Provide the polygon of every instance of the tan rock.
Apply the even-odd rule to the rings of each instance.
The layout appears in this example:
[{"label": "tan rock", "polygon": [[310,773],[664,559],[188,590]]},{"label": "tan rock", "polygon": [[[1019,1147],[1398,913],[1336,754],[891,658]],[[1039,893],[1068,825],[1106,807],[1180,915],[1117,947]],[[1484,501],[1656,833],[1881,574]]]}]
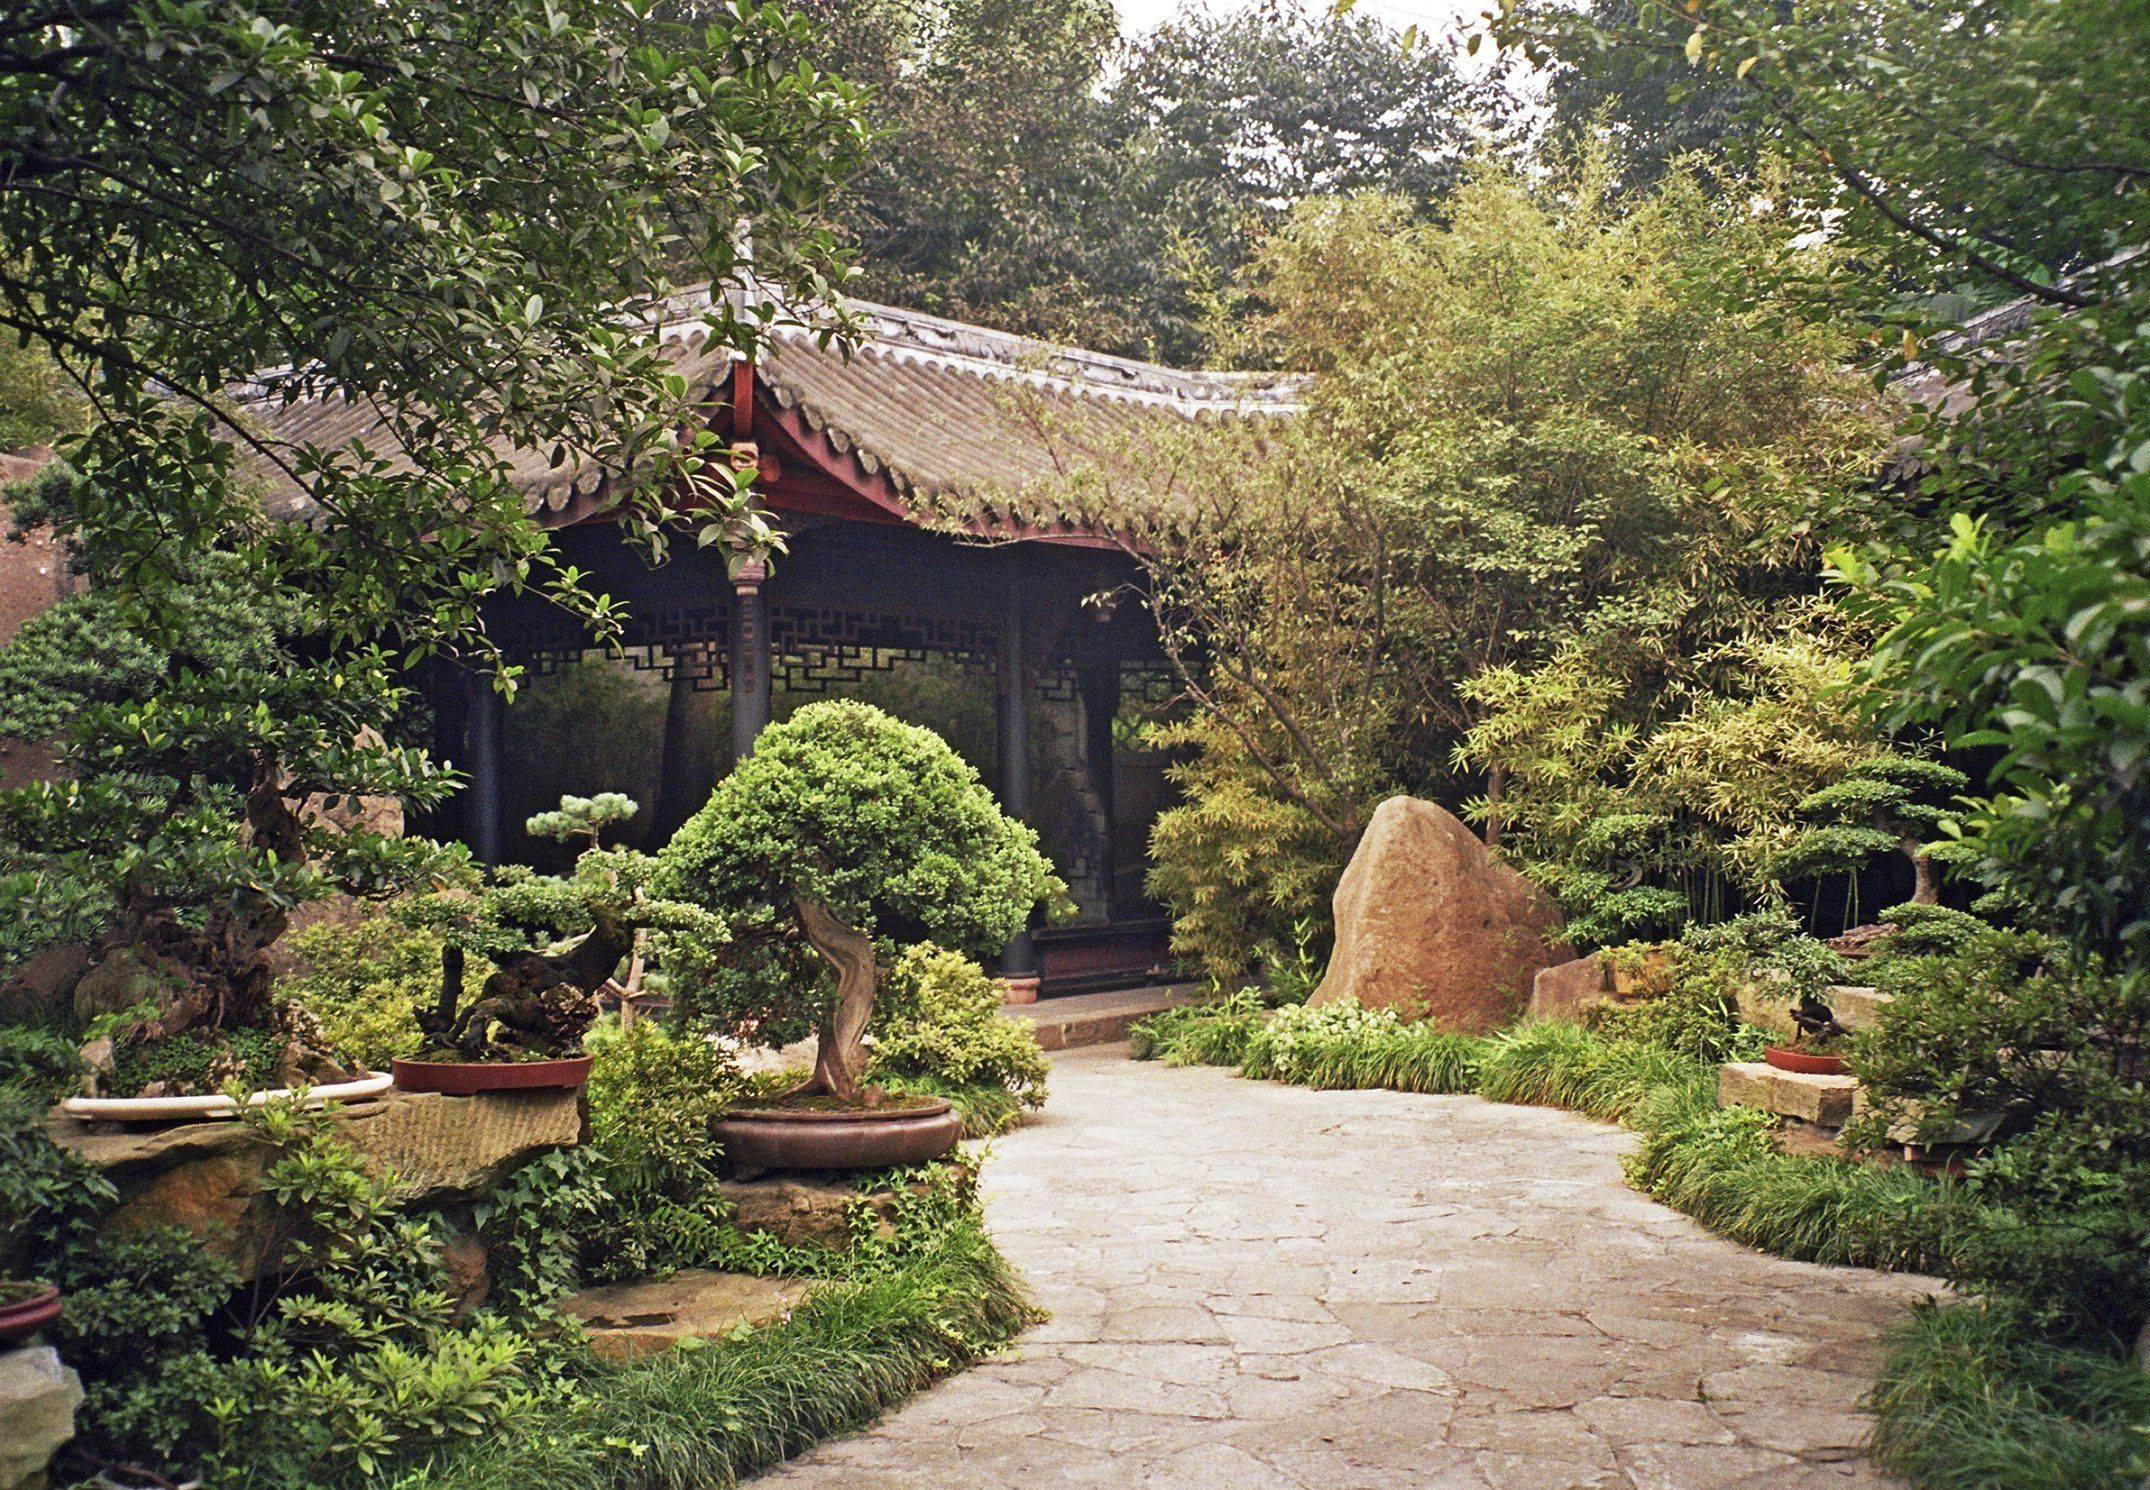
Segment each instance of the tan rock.
[{"label": "tan rock", "polygon": [[1833,1128],[1842,1126],[1851,1116],[1859,1082],[1849,1075],[1816,1075],[1784,1071],[1761,1062],[1736,1062],[1721,1067],[1718,1098],[1720,1107],[1744,1106]]},{"label": "tan rock", "polygon": [[168,968],[143,956],[133,948],[123,946],[112,949],[74,983],[72,996],[76,1020],[85,1024],[100,1015],[120,1013],[145,1003],[156,1001],[173,986],[173,975]]},{"label": "tan rock", "polygon": [[45,1484],[45,1469],[52,1456],[74,1436],[74,1415],[84,1396],[78,1373],[63,1364],[52,1346],[39,1345],[14,1349],[0,1349],[0,1490],[37,1490]]},{"label": "tan rock", "polygon": [[1793,1017],[1788,981],[1780,977],[1744,980],[1735,991],[1735,1002],[1738,1014],[1743,1021],[1777,1040],[1788,1041],[1798,1038],[1802,1030]]},{"label": "tan rock", "polygon": [[489,1293],[489,1257],[483,1241],[475,1231],[463,1231],[454,1236],[442,1247],[440,1258],[446,1291],[456,1302],[457,1318],[468,1315],[484,1303]]},{"label": "tan rock", "polygon": [[26,961],[0,975],[0,1020],[38,1024],[71,1007],[74,989],[89,968],[89,949],[74,943],[60,943],[43,948]]},{"label": "tan rock", "polygon": [[766,1234],[789,1246],[821,1246],[841,1251],[851,1246],[850,1216],[854,1206],[862,1207],[873,1216],[876,1235],[893,1235],[896,1192],[889,1188],[864,1193],[842,1180],[793,1177],[724,1182],[720,1187],[724,1200],[731,1206],[730,1223],[742,1231]]},{"label": "tan rock", "polygon": [[804,1281],[689,1269],[663,1279],[645,1280],[585,1290],[563,1300],[559,1308],[585,1325],[592,1351],[607,1359],[623,1363],[659,1353],[685,1341],[723,1337],[744,1326],[752,1328],[784,1317],[810,1296],[811,1286]]},{"label": "tan rock", "polygon": [[1608,995],[1608,982],[1601,954],[1593,954],[1539,970],[1534,979],[1527,1013],[1534,1020],[1579,1020],[1587,1010],[1603,1003]]},{"label": "tan rock", "polygon": [[1542,891],[1493,856],[1462,821],[1433,803],[1399,795],[1379,805],[1335,892],[1336,945],[1326,975],[1310,1001],[1317,1006],[1353,997],[1365,1004],[1431,1017],[1449,1028],[1479,1033],[1505,1026],[1522,1013],[1539,969],[1572,959],[1572,949],[1559,940],[1560,917]]},{"label": "tan rock", "polygon": [[1871,987],[1852,985],[1833,985],[1827,990],[1826,1001],[1836,1022],[1851,1031],[1868,1031],[1879,1027],[1886,1009],[1893,1000],[1893,996]]},{"label": "tan rock", "polygon": [[[47,1127],[52,1140],[101,1169],[120,1191],[120,1201],[105,1224],[119,1232],[160,1225],[180,1226],[250,1279],[264,1266],[279,1234],[274,1209],[260,1193],[260,1181],[273,1156],[244,1124],[227,1120],[182,1124],[156,1129],[130,1129],[107,1124],[84,1125],[56,1113]],[[578,1092],[541,1090],[453,1097],[435,1093],[393,1093],[381,1100],[349,1104],[335,1110],[336,1131],[380,1172],[391,1174],[410,1202],[482,1195],[532,1156],[581,1141],[583,1125]]]}]

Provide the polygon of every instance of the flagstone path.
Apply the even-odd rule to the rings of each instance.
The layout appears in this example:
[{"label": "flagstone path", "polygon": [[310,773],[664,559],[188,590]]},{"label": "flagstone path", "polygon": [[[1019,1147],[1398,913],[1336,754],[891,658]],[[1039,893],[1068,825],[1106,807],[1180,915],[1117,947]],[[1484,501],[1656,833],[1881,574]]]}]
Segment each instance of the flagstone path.
[{"label": "flagstone path", "polygon": [[996,1145],[985,1186],[994,1235],[1054,1314],[1007,1355],[940,1384],[870,1430],[825,1444],[767,1477],[794,1490],[1040,1490],[1061,1486],[1338,1490],[1452,1487],[1498,1490],[1874,1487],[1888,1484],[1859,1454],[1868,1423],[1857,1407],[1879,1362],[1879,1338],[1907,1301],[1934,1291],[1929,1280],[1783,1262],[1724,1241],[1625,1187],[1617,1164],[1631,1137],[1572,1114],[1451,1097],[1313,1091],[1128,1061],[1121,1046],[1058,1056],[1045,1116]]}]

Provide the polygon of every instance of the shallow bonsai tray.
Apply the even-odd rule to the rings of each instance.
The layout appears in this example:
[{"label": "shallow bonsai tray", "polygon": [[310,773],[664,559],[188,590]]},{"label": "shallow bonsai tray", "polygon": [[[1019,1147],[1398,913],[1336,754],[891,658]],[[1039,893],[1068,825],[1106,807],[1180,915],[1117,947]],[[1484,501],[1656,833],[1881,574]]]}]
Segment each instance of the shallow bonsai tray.
[{"label": "shallow bonsai tray", "polygon": [[793,1170],[836,1170],[884,1168],[928,1162],[950,1152],[962,1135],[962,1118],[944,1098],[896,1109],[811,1110],[776,1107],[735,1109],[719,1118],[714,1126],[728,1163],[739,1173]]},{"label": "shallow bonsai tray", "polygon": [[[194,1096],[114,1098],[69,1097],[60,1103],[62,1111],[78,1120],[139,1123],[166,1122],[236,1117],[241,1106],[226,1094]],[[298,1098],[304,1092],[303,1105],[310,1109],[333,1103],[374,1097],[388,1091],[394,1080],[390,1074],[371,1073],[351,1081],[306,1088],[278,1088],[251,1093],[245,1100],[245,1106],[256,1109],[273,1101]]]},{"label": "shallow bonsai tray", "polygon": [[441,1062],[394,1058],[391,1065],[394,1084],[399,1090],[463,1096],[496,1091],[577,1088],[587,1083],[593,1057],[585,1056],[526,1062]]}]

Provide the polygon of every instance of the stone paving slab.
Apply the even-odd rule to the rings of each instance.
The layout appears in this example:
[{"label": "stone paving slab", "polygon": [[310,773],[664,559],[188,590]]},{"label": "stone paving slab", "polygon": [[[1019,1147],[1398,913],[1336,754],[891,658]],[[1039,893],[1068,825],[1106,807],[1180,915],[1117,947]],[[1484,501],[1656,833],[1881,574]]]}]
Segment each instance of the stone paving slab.
[{"label": "stone paving slab", "polygon": [[1860,1410],[1887,1329],[1908,1301],[1939,1290],[1932,1280],[1786,1262],[1733,1245],[1625,1187],[1618,1168],[1630,1136],[1570,1114],[1455,1097],[1313,1091],[1130,1062],[1117,1046],[1057,1058],[1046,1113],[997,1145],[984,1182],[994,1234],[1054,1314],[1008,1354],[940,1384],[870,1430],[824,1444],[766,1477],[799,1490],[962,1490],[1153,1486],[1229,1490],[1558,1490],[1586,1485],[1641,1490],[1870,1490],[1890,1484],[1860,1457],[1868,1422]]}]

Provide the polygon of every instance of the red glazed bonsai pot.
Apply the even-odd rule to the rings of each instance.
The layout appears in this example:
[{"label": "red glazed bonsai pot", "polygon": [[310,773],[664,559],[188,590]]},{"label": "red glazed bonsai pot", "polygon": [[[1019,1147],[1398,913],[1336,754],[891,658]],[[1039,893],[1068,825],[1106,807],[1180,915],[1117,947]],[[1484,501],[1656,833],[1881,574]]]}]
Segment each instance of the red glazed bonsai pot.
[{"label": "red glazed bonsai pot", "polygon": [[586,1055],[562,1059],[526,1062],[444,1062],[392,1059],[394,1085],[401,1090],[463,1096],[487,1092],[581,1087],[587,1081],[593,1057]]},{"label": "red glazed bonsai pot", "polygon": [[0,1305],[0,1342],[15,1344],[26,1340],[57,1319],[61,1312],[61,1295],[57,1287],[46,1285],[27,1298]]},{"label": "red glazed bonsai pot", "polygon": [[851,1111],[790,1110],[779,1108],[740,1109],[724,1114],[714,1125],[728,1164],[739,1171],[831,1170],[883,1168],[927,1162],[947,1154],[962,1136],[962,1119],[945,1099],[891,1112],[863,1109]]},{"label": "red glazed bonsai pot", "polygon": [[1800,1074],[1823,1075],[1843,1075],[1849,1072],[1844,1056],[1808,1053],[1781,1046],[1765,1047],[1764,1059],[1767,1064],[1778,1069]]}]

